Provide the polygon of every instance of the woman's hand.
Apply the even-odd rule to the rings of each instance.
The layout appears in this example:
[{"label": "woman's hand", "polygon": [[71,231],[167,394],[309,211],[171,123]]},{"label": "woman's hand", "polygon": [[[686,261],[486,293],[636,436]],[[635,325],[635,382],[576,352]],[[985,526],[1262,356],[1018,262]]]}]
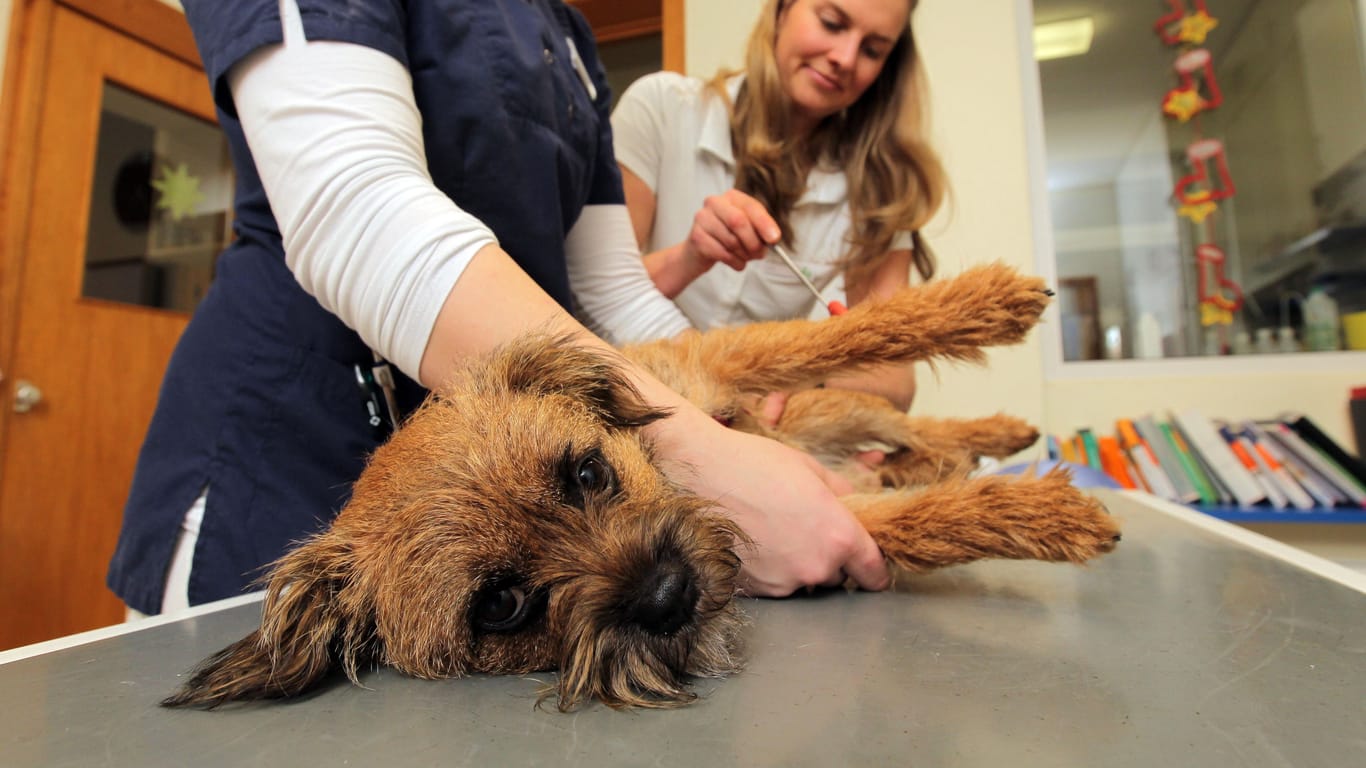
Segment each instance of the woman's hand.
[{"label": "woman's hand", "polygon": [[747,262],[764,256],[768,245],[781,240],[781,231],[772,216],[758,200],[735,189],[706,198],[702,209],[695,214],[692,228],[684,241],[651,251],[657,200],[654,191],[628,167],[620,166],[626,203],[647,271],[658,290],[671,299],[719,262],[741,271]]},{"label": "woman's hand", "polygon": [[[757,413],[752,414],[764,428],[777,430],[791,394],[786,392],[772,392],[765,396],[759,404]],[[853,455],[856,463],[848,466],[847,471],[860,472],[862,482],[870,483],[875,486],[880,485],[878,470],[886,461],[886,452],[879,450],[865,450]],[[831,484],[832,489],[842,496],[846,492]],[[843,482],[846,479],[836,477]],[[912,390],[914,385],[912,378]]]},{"label": "woman's hand", "polygon": [[721,194],[707,197],[701,210],[695,214],[693,226],[684,245],[686,258],[703,273],[719,262],[737,271],[743,270],[747,262],[764,257],[769,245],[781,240],[781,232],[776,222],[763,204],[751,196],[732,188]]},{"label": "woman's hand", "polygon": [[679,413],[657,424],[656,446],[667,473],[702,497],[716,500],[754,542],[741,550],[743,590],[754,596],[784,597],[804,587],[838,586],[851,579],[865,590],[887,589],[891,579],[880,551],[864,528],[834,495],[851,491],[849,483],[824,469],[812,457],[769,439],[729,430],[714,422],[692,424],[688,413]]}]

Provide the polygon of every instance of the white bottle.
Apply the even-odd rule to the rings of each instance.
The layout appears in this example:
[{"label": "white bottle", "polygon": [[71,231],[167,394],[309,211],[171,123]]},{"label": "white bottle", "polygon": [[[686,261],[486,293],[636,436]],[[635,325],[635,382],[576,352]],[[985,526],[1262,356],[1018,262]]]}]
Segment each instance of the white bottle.
[{"label": "white bottle", "polygon": [[1267,327],[1257,329],[1255,336],[1255,347],[1257,354],[1273,354],[1277,351],[1274,338],[1274,329]]},{"label": "white bottle", "polygon": [[1281,353],[1292,353],[1301,351],[1300,345],[1296,340],[1293,328],[1289,326],[1280,326],[1277,330],[1276,336],[1277,340],[1277,351]]},{"label": "white bottle", "polygon": [[1340,328],[1337,304],[1320,286],[1315,286],[1311,291],[1303,306],[1304,312],[1304,333],[1305,347],[1312,351],[1328,351],[1341,349]]},{"label": "white bottle", "polygon": [[1138,359],[1157,359],[1163,357],[1163,341],[1162,330],[1159,320],[1150,312],[1145,312],[1140,315],[1136,330],[1134,346],[1134,357]]},{"label": "white bottle", "polygon": [[1122,329],[1118,324],[1107,326],[1104,333],[1103,354],[1103,358],[1109,360],[1116,360],[1123,359],[1123,340]]}]

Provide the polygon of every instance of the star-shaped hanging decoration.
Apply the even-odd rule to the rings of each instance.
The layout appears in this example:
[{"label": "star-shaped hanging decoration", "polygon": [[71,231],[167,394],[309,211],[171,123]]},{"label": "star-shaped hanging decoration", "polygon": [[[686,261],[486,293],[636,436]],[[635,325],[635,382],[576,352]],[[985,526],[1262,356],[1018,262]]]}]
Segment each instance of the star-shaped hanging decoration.
[{"label": "star-shaped hanging decoration", "polygon": [[1178,215],[1187,218],[1197,224],[1202,223],[1206,218],[1217,210],[1217,204],[1209,201],[1183,205],[1178,208]]},{"label": "star-shaped hanging decoration", "polygon": [[1171,89],[1167,94],[1162,106],[1163,113],[1177,118],[1181,122],[1187,122],[1196,114],[1204,110],[1208,103],[1197,91],[1186,89]]},{"label": "star-shaped hanging decoration", "polygon": [[1178,39],[1183,42],[1195,44],[1203,44],[1209,32],[1218,25],[1218,20],[1202,9],[1181,19],[1179,30]]},{"label": "star-shaped hanging decoration", "polygon": [[187,165],[182,162],[173,170],[168,166],[161,166],[161,178],[151,182],[151,186],[161,195],[156,203],[156,208],[169,211],[173,220],[179,221],[192,212],[205,197],[199,190],[200,179],[190,174]]},{"label": "star-shaped hanging decoration", "polygon": [[1219,306],[1208,303],[1200,303],[1201,321],[1201,325],[1206,327],[1214,325],[1230,325],[1234,322],[1232,312]]}]

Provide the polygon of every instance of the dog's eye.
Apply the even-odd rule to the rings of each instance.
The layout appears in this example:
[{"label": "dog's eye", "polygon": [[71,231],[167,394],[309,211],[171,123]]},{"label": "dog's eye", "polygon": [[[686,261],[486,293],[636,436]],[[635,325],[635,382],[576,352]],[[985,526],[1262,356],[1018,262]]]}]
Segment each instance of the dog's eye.
[{"label": "dog's eye", "polygon": [[605,491],[610,491],[613,484],[611,469],[601,455],[595,452],[588,455],[580,463],[577,469],[576,478],[579,487],[585,491],[595,493]]},{"label": "dog's eye", "polygon": [[567,502],[579,508],[583,508],[588,497],[596,495],[612,495],[616,489],[615,479],[612,469],[600,452],[594,450],[576,460],[567,455],[562,466],[562,479],[564,491]]},{"label": "dog's eye", "polygon": [[474,609],[474,622],[478,630],[489,632],[506,632],[519,628],[531,615],[535,602],[524,588],[516,586],[504,586],[487,589],[478,597]]}]

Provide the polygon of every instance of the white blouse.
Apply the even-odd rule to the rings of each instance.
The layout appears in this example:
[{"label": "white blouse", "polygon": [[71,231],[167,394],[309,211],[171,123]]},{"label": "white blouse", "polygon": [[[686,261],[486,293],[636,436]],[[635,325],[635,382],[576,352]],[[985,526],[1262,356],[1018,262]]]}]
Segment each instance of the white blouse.
[{"label": "white blouse", "polygon": [[[612,116],[617,162],[640,178],[656,195],[656,213],[648,253],[685,241],[705,198],[733,188],[735,167],[726,105],[707,89],[705,82],[666,71],[640,78],[624,92]],[[767,256],[738,272],[722,264],[714,266],[675,297],[675,302],[696,328],[799,317],[823,318],[829,314],[776,256]],[[794,206],[790,219],[795,259],[826,297],[847,302],[842,272],[836,264],[849,248],[845,238],[851,224],[845,175],[840,171],[812,170],[806,191]],[[892,248],[911,248],[909,232],[899,234]],[[737,76],[727,84],[732,100],[737,93],[743,78]]]}]

